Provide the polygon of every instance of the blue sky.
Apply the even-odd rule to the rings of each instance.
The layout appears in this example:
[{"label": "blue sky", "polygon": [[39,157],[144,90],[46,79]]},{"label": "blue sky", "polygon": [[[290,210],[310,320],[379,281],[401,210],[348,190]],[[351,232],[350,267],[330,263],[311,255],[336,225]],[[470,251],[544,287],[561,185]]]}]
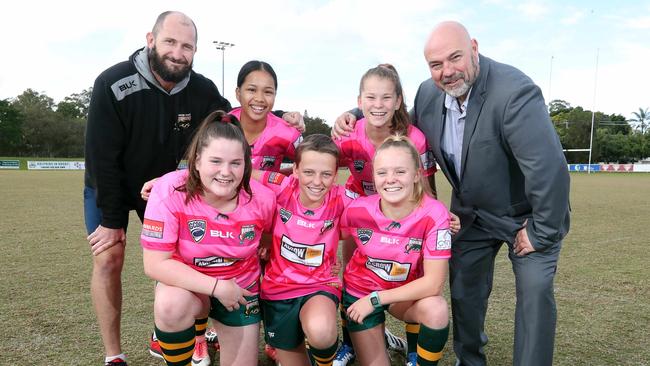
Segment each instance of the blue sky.
[{"label": "blue sky", "polygon": [[211,78],[221,90],[221,51],[216,50],[211,41],[218,40],[236,44],[225,52],[225,96],[235,105],[234,91],[237,72],[246,61],[253,59],[265,60],[274,67],[279,79],[276,109],[305,111],[331,122],[343,111],[355,106],[360,76],[368,69],[384,62],[395,65],[402,78],[407,105],[411,104],[419,83],[429,76],[422,52],[427,35],[436,22],[455,19],[466,25],[472,37],[477,39],[482,54],[521,69],[539,85],[547,99],[564,99],[573,105],[596,110],[632,118],[631,112],[650,107],[650,71],[650,1],[520,1],[500,0],[466,1],[415,0],[249,1],[132,1],[116,0],[108,2],[70,1],[47,2],[24,0],[0,5],[0,31],[9,42],[3,56],[0,74],[0,99],[13,98],[29,87],[58,100],[92,86],[95,77],[106,68],[125,59],[136,49],[145,45],[145,37],[159,13],[166,10],[181,10],[194,19],[199,31],[198,51],[195,57],[194,70]]}]

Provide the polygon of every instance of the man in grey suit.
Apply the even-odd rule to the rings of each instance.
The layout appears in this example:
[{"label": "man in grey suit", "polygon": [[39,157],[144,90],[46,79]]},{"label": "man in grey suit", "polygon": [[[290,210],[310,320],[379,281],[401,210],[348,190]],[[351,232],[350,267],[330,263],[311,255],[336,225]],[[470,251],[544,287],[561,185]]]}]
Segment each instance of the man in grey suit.
[{"label": "man in grey suit", "polygon": [[[549,117],[540,89],[525,74],[513,67],[496,62],[479,54],[477,40],[471,39],[465,27],[456,22],[443,22],[435,27],[426,43],[424,53],[431,75],[418,89],[412,113],[413,123],[424,132],[440,167],[452,186],[451,211],[461,218],[461,230],[453,239],[450,273],[454,343],[457,365],[486,365],[484,347],[487,343],[484,324],[488,301],[492,286],[495,257],[503,243],[507,244],[516,284],[515,334],[513,365],[552,365],[556,318],[553,283],[562,240],[569,230],[569,176],[561,145]],[[355,119],[348,114],[337,121],[337,132],[345,131],[343,124]]]}]

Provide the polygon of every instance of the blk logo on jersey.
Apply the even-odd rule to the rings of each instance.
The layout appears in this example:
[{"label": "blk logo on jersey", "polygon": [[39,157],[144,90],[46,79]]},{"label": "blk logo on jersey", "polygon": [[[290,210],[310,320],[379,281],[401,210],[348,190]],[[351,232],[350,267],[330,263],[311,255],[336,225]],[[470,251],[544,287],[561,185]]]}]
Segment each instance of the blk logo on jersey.
[{"label": "blk logo on jersey", "polygon": [[231,258],[227,258],[216,256],[208,256],[210,257],[194,258],[193,261],[194,265],[198,267],[225,267],[230,266],[236,263],[238,259]]},{"label": "blk logo on jersey", "polygon": [[233,232],[220,230],[210,230],[210,236],[224,239],[235,239],[235,236]]},{"label": "blk logo on jersey", "polygon": [[451,249],[451,234],[449,229],[443,229],[437,231],[436,251],[437,250],[447,250]]},{"label": "blk logo on jersey", "polygon": [[333,228],[334,226],[334,220],[325,220],[323,224],[323,226],[320,231],[321,234],[326,231]]},{"label": "blk logo on jersey", "polygon": [[245,240],[250,241],[254,239],[255,237],[255,225],[245,225],[243,226],[242,226],[239,238],[240,240],[240,245],[243,245]]},{"label": "blk logo on jersey", "polygon": [[324,243],[309,245],[295,242],[285,235],[282,236],[281,249],[280,255],[287,260],[291,262],[311,267],[318,267],[323,263],[323,259],[325,247]]},{"label": "blk logo on jersey", "polygon": [[260,164],[260,169],[263,170],[268,170],[274,167],[276,159],[276,157],[272,156],[264,156],[262,161]]},{"label": "blk logo on jersey", "polygon": [[189,220],[187,223],[190,232],[194,241],[198,243],[202,240],[205,235],[206,231],[206,221],[204,220]]},{"label": "blk logo on jersey", "polygon": [[385,228],[386,231],[390,231],[394,229],[398,229],[401,228],[401,224],[399,222],[393,221]]},{"label": "blk logo on jersey", "polygon": [[371,238],[374,232],[370,229],[359,228],[358,230],[357,228],[357,236],[363,245],[367,244]]},{"label": "blk logo on jersey", "polygon": [[405,247],[405,253],[408,254],[411,252],[420,252],[422,248],[422,239],[414,238],[409,238],[409,242],[408,243]]},{"label": "blk logo on jersey", "polygon": [[407,279],[410,271],[411,263],[405,263],[368,257],[365,267],[374,273],[384,281],[393,282],[402,282]]},{"label": "blk logo on jersey", "polygon": [[355,171],[360,172],[364,169],[365,165],[365,161],[363,160],[355,160],[354,159],[353,164]]},{"label": "blk logo on jersey", "polygon": [[281,207],[280,210],[280,217],[282,221],[282,222],[286,224],[291,218],[292,217],[292,213],[289,211]]}]

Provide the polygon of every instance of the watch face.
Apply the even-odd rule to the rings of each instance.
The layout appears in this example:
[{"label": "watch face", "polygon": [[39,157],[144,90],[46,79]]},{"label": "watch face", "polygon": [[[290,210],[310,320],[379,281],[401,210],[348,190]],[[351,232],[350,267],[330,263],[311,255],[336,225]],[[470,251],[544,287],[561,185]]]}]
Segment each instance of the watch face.
[{"label": "watch face", "polygon": [[379,299],[375,296],[374,296],[370,298],[371,304],[374,306],[379,306]]}]

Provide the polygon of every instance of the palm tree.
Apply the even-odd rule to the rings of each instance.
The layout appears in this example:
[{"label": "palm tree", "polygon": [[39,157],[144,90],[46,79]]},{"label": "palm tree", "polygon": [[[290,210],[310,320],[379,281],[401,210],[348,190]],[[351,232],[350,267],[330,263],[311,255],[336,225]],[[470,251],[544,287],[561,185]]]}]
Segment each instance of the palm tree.
[{"label": "palm tree", "polygon": [[645,109],[639,108],[639,112],[633,112],[633,114],[636,118],[629,121],[638,123],[640,126],[641,134],[644,134],[646,125],[650,124],[650,113],[647,108]]}]

